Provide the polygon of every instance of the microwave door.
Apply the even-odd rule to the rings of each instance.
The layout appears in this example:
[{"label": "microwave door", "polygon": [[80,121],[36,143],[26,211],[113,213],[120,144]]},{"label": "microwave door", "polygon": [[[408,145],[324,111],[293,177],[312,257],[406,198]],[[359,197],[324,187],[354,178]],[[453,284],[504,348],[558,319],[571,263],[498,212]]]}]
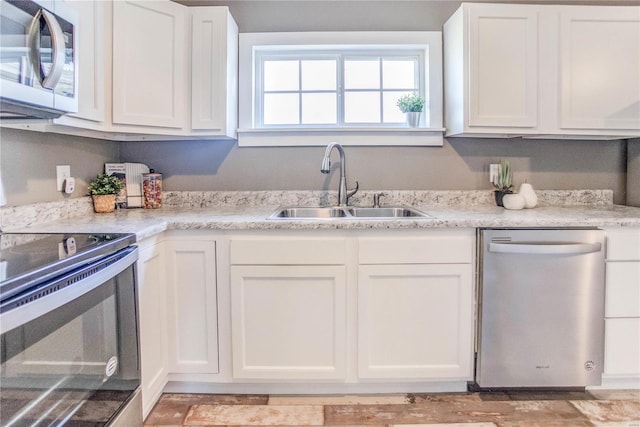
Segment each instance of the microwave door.
[{"label": "microwave door", "polygon": [[36,22],[36,17],[41,9],[32,3],[28,2],[14,2],[2,1],[0,44],[0,88],[3,98],[19,100],[26,103],[45,107],[53,108],[53,94],[49,91],[43,89],[36,75],[30,55],[29,38],[29,31]]},{"label": "microwave door", "polygon": [[77,14],[73,9],[61,2],[52,3],[39,0],[0,0],[0,37],[0,118],[55,118],[66,112],[78,112],[77,88],[77,43],[76,38]]}]

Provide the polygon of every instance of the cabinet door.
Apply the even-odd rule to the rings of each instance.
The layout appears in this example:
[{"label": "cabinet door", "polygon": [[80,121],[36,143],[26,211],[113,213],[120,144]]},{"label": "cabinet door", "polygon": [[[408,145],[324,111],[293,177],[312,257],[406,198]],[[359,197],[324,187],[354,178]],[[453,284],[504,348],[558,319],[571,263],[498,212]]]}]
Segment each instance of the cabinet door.
[{"label": "cabinet door", "polygon": [[469,30],[467,41],[469,68],[468,74],[469,106],[469,126],[532,127],[537,125],[538,14],[535,7],[500,5],[479,5],[470,7],[468,16]]},{"label": "cabinet door", "polygon": [[345,266],[231,266],[231,298],[233,365],[233,377],[240,379],[305,380],[335,380],[344,379],[346,375],[346,311]]},{"label": "cabinet door", "polygon": [[218,373],[217,293],[216,284],[216,264],[215,241],[174,241],[166,241],[169,290],[168,296],[169,318],[169,365],[171,373]]},{"label": "cabinet door", "polygon": [[163,0],[144,1],[140,0],[115,0],[113,7],[113,123],[121,125],[135,125],[157,127],[180,128],[184,126],[185,95],[186,85],[186,60],[187,48],[185,35],[187,18],[187,8],[174,2]]},{"label": "cabinet door", "polygon": [[195,130],[217,130],[223,135],[234,137],[237,126],[237,98],[238,48],[238,28],[230,14],[227,7],[194,7],[189,9],[191,17],[192,47],[191,63],[192,67],[191,98],[191,128]]},{"label": "cabinet door", "polygon": [[568,7],[562,9],[560,20],[560,53],[561,69],[560,114],[561,128],[601,129],[640,129],[640,55],[640,7]]},{"label": "cabinet door", "polygon": [[640,376],[640,318],[616,318],[616,319],[605,319],[605,362],[604,375],[632,376]]},{"label": "cabinet door", "polygon": [[473,332],[472,266],[468,264],[417,265],[407,264],[403,265],[363,265],[359,267],[358,296],[358,372],[360,378],[455,379],[472,379]]},{"label": "cabinet door", "polygon": [[63,0],[78,13],[79,21],[77,40],[79,76],[78,83],[78,112],[68,115],[74,117],[103,123],[105,119],[105,107],[106,103],[105,96],[105,80],[107,46],[105,38],[111,34],[111,30],[107,31],[105,23],[106,16],[111,10],[111,2],[103,1],[69,0]]},{"label": "cabinet door", "polygon": [[167,352],[166,295],[163,244],[158,244],[140,251],[137,265],[140,339],[141,367],[141,379],[143,414],[148,414],[159,397],[167,381],[167,369],[168,365]]}]

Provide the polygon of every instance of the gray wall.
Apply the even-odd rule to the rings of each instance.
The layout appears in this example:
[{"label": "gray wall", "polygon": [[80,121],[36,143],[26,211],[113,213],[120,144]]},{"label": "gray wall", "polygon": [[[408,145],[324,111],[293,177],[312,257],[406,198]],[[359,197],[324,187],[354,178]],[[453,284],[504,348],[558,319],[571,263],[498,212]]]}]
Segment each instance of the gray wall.
[{"label": "gray wall", "polygon": [[[64,199],[63,195],[55,190],[55,164],[70,164],[74,176],[79,180],[74,198],[86,195],[86,182],[102,170],[103,163],[117,160],[143,162],[164,173],[166,190],[303,189],[336,188],[336,175],[325,176],[319,173],[323,147],[279,148],[239,148],[231,142],[208,141],[138,142],[119,143],[52,134],[2,129],[0,136],[0,168],[9,206]],[[351,181],[358,179],[363,189],[488,189],[487,164],[501,158],[511,159],[517,185],[526,178],[538,189],[614,189],[616,203],[624,203],[626,187],[626,141],[569,141],[449,139],[442,148],[398,147],[347,147],[347,170]],[[326,30],[440,30],[444,22],[459,5],[459,1],[229,1],[186,0],[178,2],[190,5],[228,5],[242,32]],[[561,3],[604,4],[640,4],[637,0],[610,1],[567,1]],[[548,4],[561,2],[539,1]]]},{"label": "gray wall", "polygon": [[[626,141],[585,141],[451,138],[441,147],[345,147],[347,172],[351,188],[358,179],[361,189],[372,190],[380,189],[393,190],[413,189],[454,190],[487,189],[492,188],[488,180],[488,164],[504,158],[512,162],[516,186],[526,179],[537,189],[614,189],[615,203],[624,203],[626,182]],[[327,176],[319,173],[324,147],[240,148],[231,142],[211,141],[183,141],[179,142],[150,142],[122,143],[121,148],[121,160],[145,163],[163,174],[165,190],[240,190],[337,189],[337,172]]]},{"label": "gray wall", "polygon": [[628,143],[627,170],[627,197],[626,204],[633,206],[640,207],[640,139],[634,139]]},{"label": "gray wall", "polygon": [[[105,163],[119,160],[119,143],[62,135],[0,128],[0,171],[7,201],[7,207],[41,202],[62,200],[71,197],[87,196],[87,182],[95,177],[97,173],[103,170]],[[76,191],[70,196],[56,190],[56,165],[71,165],[71,175],[76,178]]]}]

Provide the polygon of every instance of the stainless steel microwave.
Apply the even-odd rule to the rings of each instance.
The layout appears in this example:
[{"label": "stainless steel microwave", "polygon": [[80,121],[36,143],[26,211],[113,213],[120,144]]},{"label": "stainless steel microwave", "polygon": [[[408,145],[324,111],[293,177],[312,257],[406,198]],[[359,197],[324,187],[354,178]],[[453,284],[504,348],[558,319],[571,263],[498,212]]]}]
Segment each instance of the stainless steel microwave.
[{"label": "stainless steel microwave", "polygon": [[74,10],[60,0],[0,0],[0,118],[53,118],[69,112],[78,112],[78,96],[77,29],[78,17]]}]

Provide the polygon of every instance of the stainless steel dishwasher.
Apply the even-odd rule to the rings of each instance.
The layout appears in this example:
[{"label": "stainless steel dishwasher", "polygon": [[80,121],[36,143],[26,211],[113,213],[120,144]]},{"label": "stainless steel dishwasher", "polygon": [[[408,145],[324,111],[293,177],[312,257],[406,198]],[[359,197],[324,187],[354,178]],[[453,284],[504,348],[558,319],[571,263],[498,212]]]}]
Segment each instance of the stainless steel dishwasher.
[{"label": "stainless steel dishwasher", "polygon": [[604,231],[592,229],[482,229],[478,231],[479,277],[479,324],[477,342],[476,383],[481,389],[500,388],[580,388],[601,383],[604,354]]}]

